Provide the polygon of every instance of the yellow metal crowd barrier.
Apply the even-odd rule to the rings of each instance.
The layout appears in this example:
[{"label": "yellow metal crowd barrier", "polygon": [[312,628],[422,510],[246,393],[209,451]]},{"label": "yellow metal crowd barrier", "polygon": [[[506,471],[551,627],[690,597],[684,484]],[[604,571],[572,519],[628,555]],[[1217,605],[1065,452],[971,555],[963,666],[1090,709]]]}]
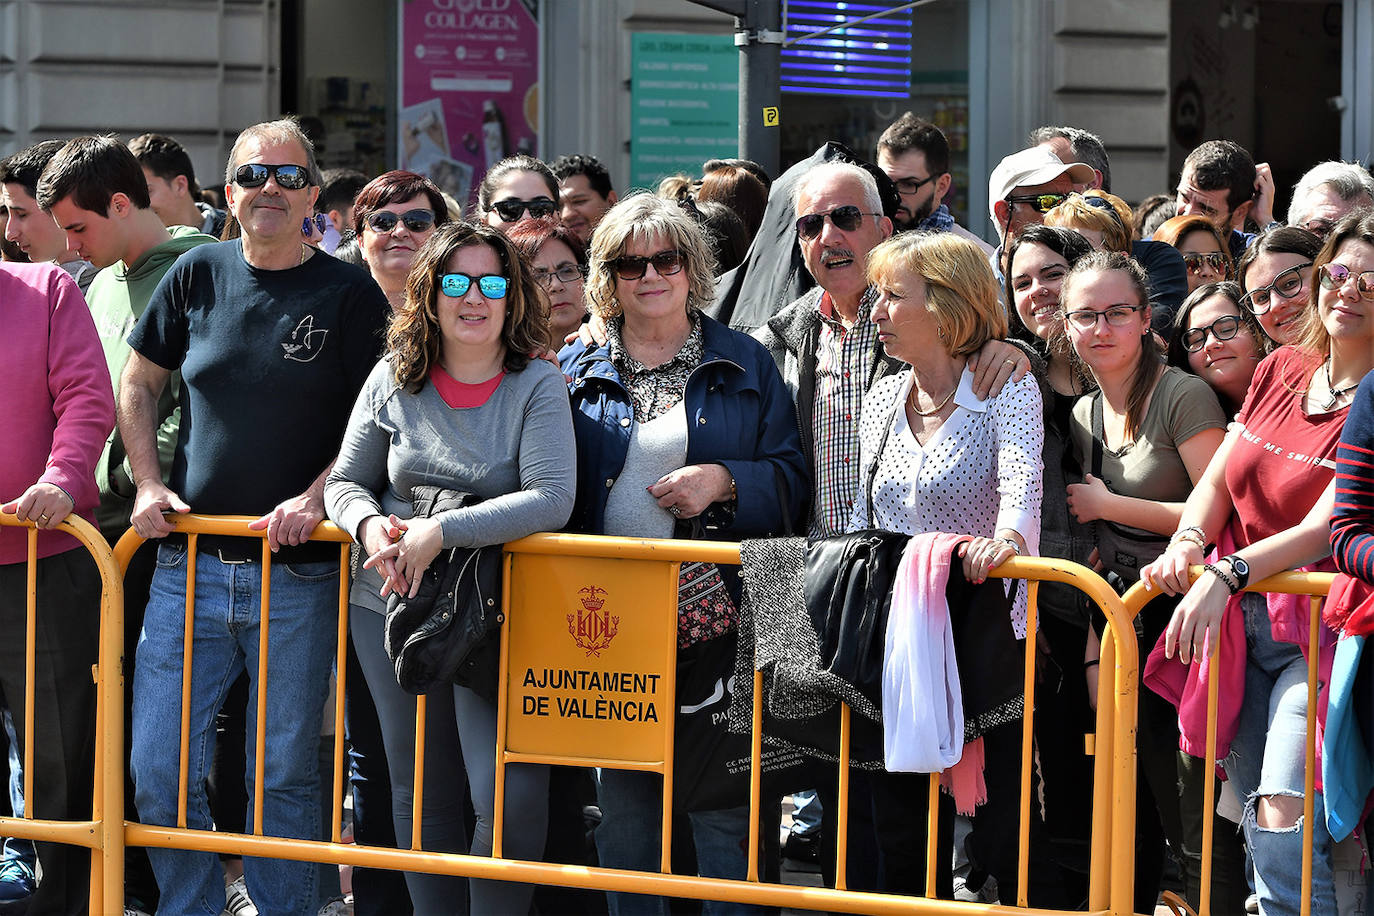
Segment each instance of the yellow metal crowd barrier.
[{"label": "yellow metal crowd barrier", "polygon": [[[1316,651],[1307,654],[1308,667],[1307,736],[1306,740],[1301,901],[1301,916],[1309,916],[1312,904],[1313,852],[1314,784],[1316,770],[1317,710],[1319,655]],[[1286,572],[1249,585],[1245,591],[1260,593],[1278,593],[1310,596],[1309,621],[1309,646],[1319,645],[1322,600],[1329,592],[1334,576],[1328,573]],[[1213,842],[1216,812],[1215,781],[1209,774],[1203,781],[1201,861],[1201,878],[1197,916],[1210,916],[1212,909]],[[1219,698],[1218,653],[1214,652],[1209,659],[1205,762],[1217,761],[1217,714]],[[1131,620],[1149,603],[1160,596],[1159,591],[1147,591],[1142,583],[1136,583],[1121,598]],[[1191,569],[1191,578],[1195,579],[1204,571],[1202,566]],[[1147,656],[1154,646],[1143,646],[1140,651]]]},{"label": "yellow metal crowd barrier", "polygon": [[[265,693],[259,692],[254,832],[251,836],[186,828],[188,699],[183,695],[178,818],[174,827],[123,822],[123,674],[119,662],[124,639],[119,575],[113,559],[125,568],[142,540],[130,530],[111,555],[92,527],[74,518],[65,523],[97,557],[105,584],[98,683],[101,743],[93,819],[79,824],[0,821],[0,833],[54,838],[100,852],[92,883],[92,912],[117,911],[122,891],[124,845],[186,849],[594,889],[848,913],[1059,913],[1026,907],[1035,683],[1036,590],[1038,581],[1064,582],[1084,592],[1107,618],[1100,665],[1113,676],[1100,678],[1096,728],[1088,912],[1124,916],[1132,909],[1135,796],[1135,737],[1139,658],[1128,608],[1098,575],[1072,562],[1038,558],[1013,558],[993,574],[1030,581],[1026,652],[1017,908],[844,890],[848,709],[841,716],[838,889],[789,886],[761,882],[758,872],[762,698],[755,676],[751,791],[751,860],[746,881],[667,874],[671,820],[673,689],[678,569],[682,562],[739,563],[738,544],[538,534],[507,545],[501,659],[503,684],[499,705],[493,858],[433,852],[423,849],[418,817],[409,849],[367,847],[341,842],[344,759],[345,642],[348,631],[348,536],[329,523],[320,524],[312,538],[340,543],[339,606],[332,835],[328,841],[307,841],[262,835]],[[602,765],[664,774],[663,874],[502,859],[504,766],[526,762]],[[613,639],[635,656],[616,672],[629,692],[661,697],[651,729],[633,729],[626,740],[608,744],[600,726],[611,720],[645,724],[644,695],[604,716],[577,697],[579,715],[540,716],[541,701],[535,695],[531,714],[519,669],[531,651],[543,652],[549,667],[612,658]],[[194,558],[198,534],[264,537],[248,528],[248,517],[169,516],[176,530],[186,534]],[[424,697],[417,699],[414,804],[419,810],[423,796]],[[267,675],[270,614],[263,613],[259,677]],[[187,562],[187,633],[194,613],[194,562]],[[648,636],[630,637],[630,620],[653,620]],[[268,548],[264,539],[262,601],[269,602]],[[186,636],[183,693],[189,687],[192,640]],[[933,895],[936,859],[928,854],[927,891]],[[557,726],[556,718],[580,720],[575,730]],[[551,713],[560,699],[546,697],[542,707]],[[661,673],[650,688],[646,665]]]},{"label": "yellow metal crowd barrier", "polygon": [[[55,529],[74,536],[93,559],[101,578],[99,647],[96,666],[92,673],[96,686],[95,764],[90,820],[62,821],[32,817],[37,800],[33,792],[33,753],[35,728],[36,622],[38,613],[48,613],[37,606],[38,529],[30,522],[19,522],[14,515],[0,513],[0,527],[27,527],[25,663],[26,694],[23,698],[22,723],[13,705],[16,731],[23,734],[23,792],[26,803],[24,817],[0,817],[0,836],[73,845],[92,849],[90,906],[92,914],[107,912],[104,901],[116,901],[111,909],[122,910],[124,837],[123,830],[124,747],[123,734],[123,579],[106,542],[95,527],[77,515],[70,515]],[[5,698],[12,704],[20,698]]]}]

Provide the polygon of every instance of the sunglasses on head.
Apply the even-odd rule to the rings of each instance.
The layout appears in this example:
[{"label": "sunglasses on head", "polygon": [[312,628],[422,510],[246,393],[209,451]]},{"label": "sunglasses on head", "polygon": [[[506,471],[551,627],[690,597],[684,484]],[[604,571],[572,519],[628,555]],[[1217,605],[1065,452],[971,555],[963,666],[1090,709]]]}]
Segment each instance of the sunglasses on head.
[{"label": "sunglasses on head", "polygon": [[310,217],[304,218],[302,226],[302,235],[307,236],[312,235],[312,229],[318,229],[319,234],[324,234],[329,223],[326,215],[321,213],[317,213]]},{"label": "sunglasses on head", "polygon": [[862,224],[864,217],[879,217],[883,214],[862,211],[858,206],[844,205],[828,212],[806,214],[797,219],[795,226],[798,234],[803,239],[809,240],[815,238],[821,233],[826,219],[830,220],[837,229],[846,232],[854,231]]},{"label": "sunglasses on head", "polygon": [[674,249],[668,249],[647,257],[641,256],[624,255],[612,261],[612,269],[621,280],[638,280],[645,276],[648,267],[651,263],[659,276],[670,276],[680,272],[684,265],[684,257],[681,251]]},{"label": "sunglasses on head", "polygon": [[274,178],[278,186],[286,190],[298,190],[306,187],[309,183],[309,171],[303,166],[291,164],[274,164],[250,163],[238,167],[234,174],[234,184],[244,188],[256,188],[264,185],[269,177]]},{"label": "sunglasses on head", "polygon": [[[1033,195],[1009,195],[1005,200],[1010,203],[1024,203],[1029,205],[1039,213],[1046,213],[1069,197],[1069,193],[1044,193]],[[1103,203],[1110,208],[1110,204],[1104,200]],[[1091,201],[1093,198],[1084,198]]]},{"label": "sunglasses on head", "polygon": [[461,273],[448,273],[440,277],[441,290],[447,296],[454,298],[466,295],[475,280],[481,294],[488,299],[503,299],[507,293],[509,281],[506,277],[498,275],[486,275],[475,277]]},{"label": "sunglasses on head", "polygon": [[435,225],[435,214],[429,210],[416,208],[399,214],[388,210],[375,211],[366,218],[366,225],[376,233],[383,234],[391,232],[401,222],[409,231],[417,233],[427,231]]},{"label": "sunglasses on head", "polygon": [[509,198],[494,202],[492,207],[504,222],[515,222],[527,211],[532,218],[542,218],[552,216],[558,207],[551,198],[542,196],[529,200],[525,200],[517,198]]},{"label": "sunglasses on head", "polygon": [[1218,341],[1230,340],[1236,336],[1241,326],[1242,319],[1238,316],[1222,316],[1209,325],[1190,329],[1182,335],[1182,342],[1187,352],[1197,352],[1202,350],[1205,345],[1207,337],[1209,333]]},{"label": "sunglasses on head", "polygon": [[1355,277],[1357,290],[1362,299],[1374,300],[1374,271],[1365,271],[1357,274],[1344,266],[1336,263],[1329,263],[1322,266],[1319,270],[1319,283],[1325,290],[1339,290],[1351,277]]},{"label": "sunglasses on head", "polygon": [[1220,251],[1211,253],[1184,253],[1182,258],[1188,271],[1195,274],[1200,273],[1204,266],[1215,272],[1223,272],[1227,263],[1225,257]]},{"label": "sunglasses on head", "polygon": [[1305,280],[1302,271],[1312,266],[1310,261],[1279,272],[1271,284],[1251,291],[1242,297],[1239,304],[1256,315],[1266,314],[1271,305],[1271,293],[1276,293],[1283,299],[1290,299],[1297,295],[1303,287]]}]

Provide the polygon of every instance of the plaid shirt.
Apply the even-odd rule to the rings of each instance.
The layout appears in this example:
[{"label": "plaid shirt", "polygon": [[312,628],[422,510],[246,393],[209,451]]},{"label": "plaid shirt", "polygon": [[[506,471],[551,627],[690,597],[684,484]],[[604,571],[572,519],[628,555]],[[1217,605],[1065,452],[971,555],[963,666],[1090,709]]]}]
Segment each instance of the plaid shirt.
[{"label": "plaid shirt", "polygon": [[853,502],[862,483],[862,471],[859,465],[859,421],[873,350],[877,343],[877,328],[871,319],[871,308],[877,292],[870,286],[862,298],[856,323],[848,330],[834,315],[833,303],[828,292],[822,296],[819,306],[821,322],[817,347],[814,402],[815,488],[809,536],[821,537],[844,533],[849,521]]}]

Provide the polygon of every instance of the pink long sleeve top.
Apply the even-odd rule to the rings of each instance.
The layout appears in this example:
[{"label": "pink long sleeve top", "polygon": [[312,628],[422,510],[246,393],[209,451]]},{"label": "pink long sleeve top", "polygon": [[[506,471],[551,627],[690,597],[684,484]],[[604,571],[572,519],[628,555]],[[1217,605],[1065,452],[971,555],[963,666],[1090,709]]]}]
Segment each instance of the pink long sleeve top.
[{"label": "pink long sleeve top", "polygon": [[[91,521],[98,496],[93,470],[115,421],[112,386],[93,320],[75,281],[53,264],[0,264],[0,410],[0,503],[10,503],[38,481],[58,485],[73,499],[75,513]],[[0,565],[26,561],[26,531],[20,527],[0,527]],[[79,545],[70,535],[45,531],[38,534],[38,557],[51,556]]]}]

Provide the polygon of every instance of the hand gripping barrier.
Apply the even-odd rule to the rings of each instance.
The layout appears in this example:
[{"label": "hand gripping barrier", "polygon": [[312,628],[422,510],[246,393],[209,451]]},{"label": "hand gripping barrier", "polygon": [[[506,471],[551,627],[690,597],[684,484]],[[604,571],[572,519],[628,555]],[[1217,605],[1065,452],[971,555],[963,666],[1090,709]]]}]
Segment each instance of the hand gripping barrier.
[{"label": "hand gripping barrier", "polygon": [[[1301,879],[1301,916],[1309,916],[1312,907],[1313,837],[1309,825],[1313,824],[1319,655],[1313,651],[1308,654],[1308,685],[1303,822],[1303,857]],[[1329,573],[1285,572],[1249,585],[1245,591],[1260,593],[1278,593],[1310,596],[1308,645],[1318,645],[1323,599],[1329,592],[1334,576]],[[1206,777],[1203,781],[1201,879],[1197,912],[1199,916],[1210,916],[1212,911],[1213,843],[1216,811],[1215,780]],[[1218,653],[1214,651],[1209,658],[1205,761],[1217,761],[1217,716],[1219,697]],[[1146,591],[1143,583],[1135,583],[1121,599],[1131,620],[1151,601],[1160,596],[1159,591]],[[1195,580],[1205,570],[1201,565],[1190,569],[1190,579]],[[1154,647],[1145,645],[1143,652],[1147,655]]]},{"label": "hand gripping barrier", "polygon": [[[844,890],[791,886],[760,882],[758,862],[762,735],[761,674],[755,673],[750,796],[750,860],[745,881],[667,874],[670,853],[677,587],[681,562],[739,563],[739,544],[538,534],[506,545],[502,635],[492,858],[424,851],[418,815],[408,849],[365,847],[341,842],[342,798],[337,790],[332,803],[330,841],[310,841],[264,836],[261,829],[264,692],[259,693],[253,836],[187,829],[185,820],[189,665],[184,665],[178,820],[174,827],[114,823],[106,845],[130,844],[384,868],[520,882],[848,913],[1061,913],[1026,908],[1035,678],[1036,591],[1038,581],[1066,582],[1084,592],[1108,618],[1100,662],[1113,676],[1100,678],[1093,786],[1093,811],[1088,912],[1121,916],[1131,913],[1135,800],[1135,733],[1139,657],[1129,617],[1120,599],[1101,578],[1078,564],[1041,558],[1015,558],[993,571],[997,576],[1030,580],[1020,798],[1018,906],[982,905]],[[662,874],[502,859],[505,766],[512,763],[545,763],[635,769],[664,774]],[[613,656],[613,643],[634,648],[630,663],[616,671],[613,688],[626,698],[585,696],[530,697],[530,669],[588,668]],[[322,523],[311,538],[340,543],[338,686],[335,710],[334,785],[344,785],[343,713],[348,604],[348,536],[331,524]],[[249,517],[169,516],[177,531],[187,534],[191,556],[199,534],[264,537],[247,528]],[[841,714],[838,875],[845,874],[849,721],[847,708]],[[414,807],[423,806],[425,699],[417,697]],[[106,742],[104,792],[122,788],[118,743]],[[118,684],[104,683],[104,714],[118,718],[122,705]],[[107,852],[104,899],[118,899],[120,875]],[[653,622],[648,638],[633,639],[623,610]],[[114,553],[125,566],[142,540],[130,530]],[[267,673],[269,614],[263,614],[259,677]],[[267,564],[272,556],[263,540],[263,603],[269,600]],[[936,857],[928,854],[927,893],[934,895]],[[102,645],[118,653],[118,630],[102,635]],[[194,596],[194,562],[187,562],[187,595]],[[105,811],[121,811],[118,794],[105,801]],[[939,794],[937,776],[931,778],[931,798]],[[192,620],[194,598],[188,598],[187,621]]]},{"label": "hand gripping barrier", "polygon": [[[16,718],[16,730],[23,734],[23,786],[26,803],[24,816],[0,818],[0,835],[83,847],[91,850],[90,909],[92,913],[106,912],[103,901],[113,901],[111,909],[122,909],[123,896],[123,686],[122,651],[123,612],[122,577],[106,542],[95,527],[77,515],[70,515],[55,529],[74,536],[93,559],[101,577],[99,650],[93,674],[96,685],[95,762],[90,821],[63,821],[33,818],[33,810],[42,801],[34,795],[33,753],[35,728],[36,624],[39,612],[37,593],[38,531],[31,522],[19,522],[14,515],[0,513],[0,527],[27,527],[25,669],[22,723],[18,721],[18,709],[10,709]],[[7,697],[11,705],[19,698]]]}]

